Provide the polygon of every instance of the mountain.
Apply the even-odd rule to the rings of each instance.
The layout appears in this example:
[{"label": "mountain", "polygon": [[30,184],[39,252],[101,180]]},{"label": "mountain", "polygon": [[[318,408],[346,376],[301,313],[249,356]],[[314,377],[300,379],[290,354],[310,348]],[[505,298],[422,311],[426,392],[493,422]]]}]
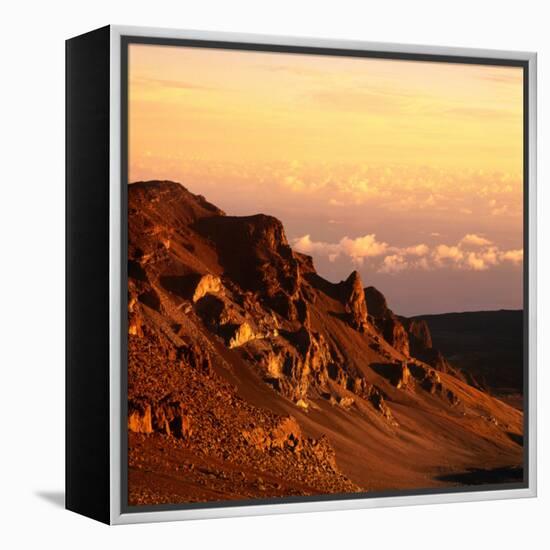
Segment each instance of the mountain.
[{"label": "mountain", "polygon": [[425,321],[400,318],[389,309],[381,292],[364,286],[357,271],[335,284],[317,274],[311,257],[292,251],[280,220],[265,214],[242,217],[231,216],[174,181],[137,182],[129,186],[128,293],[128,421],[129,501],[130,505],[225,500],[444,487],[473,483],[522,481],[522,413],[469,383],[434,347]]},{"label": "mountain", "polygon": [[452,313],[414,317],[415,321],[424,321],[429,325],[434,343],[455,367],[475,378],[479,386],[495,395],[521,408],[523,393],[523,370],[517,367],[523,365],[523,310],[500,310],[474,312]]}]

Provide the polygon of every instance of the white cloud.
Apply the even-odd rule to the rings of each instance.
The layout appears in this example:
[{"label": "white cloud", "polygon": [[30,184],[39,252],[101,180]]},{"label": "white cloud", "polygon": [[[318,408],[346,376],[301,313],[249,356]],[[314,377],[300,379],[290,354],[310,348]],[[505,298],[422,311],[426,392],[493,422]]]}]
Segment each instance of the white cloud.
[{"label": "white cloud", "polygon": [[475,234],[467,234],[455,245],[437,245],[430,256],[438,267],[446,266],[461,269],[479,271],[484,271],[505,261],[509,261],[516,264],[521,263],[523,256],[523,250],[516,250],[502,251],[488,239]]},{"label": "white cloud", "polygon": [[369,234],[354,239],[347,236],[334,243],[312,240],[309,234],[292,240],[292,245],[298,252],[325,257],[332,263],[342,257],[347,258],[357,265],[362,265],[368,259],[371,267],[383,273],[398,273],[407,269],[418,269],[427,270],[439,268],[449,268],[462,270],[485,271],[506,262],[516,265],[522,264],[523,256],[523,249],[502,250],[489,239],[473,233],[468,233],[455,244],[438,244],[431,248],[424,243],[403,247],[391,246],[386,242],[378,241],[375,234]]},{"label": "white cloud", "polygon": [[338,243],[328,243],[320,241],[313,241],[308,234],[292,241],[293,246],[297,251],[308,254],[316,254],[328,256],[329,261],[334,262],[339,256],[347,256],[356,264],[361,265],[365,258],[380,256],[384,254],[388,249],[388,243],[377,241],[375,234],[370,234],[353,239],[346,236],[341,239]]},{"label": "white cloud", "polygon": [[502,253],[500,257],[503,261],[508,261],[517,264],[521,263],[523,260],[523,250],[521,249],[517,249],[513,250],[509,250],[505,252]]},{"label": "white cloud", "polygon": [[426,257],[424,257],[420,259],[413,263],[413,267],[424,270],[430,270],[432,267],[429,261]]},{"label": "white cloud", "polygon": [[406,254],[415,256],[419,256],[419,257],[427,255],[429,252],[429,247],[425,244],[422,244],[424,243],[412,246],[402,249],[402,251]]},{"label": "white cloud", "polygon": [[499,249],[495,246],[491,246],[484,251],[481,256],[485,263],[491,265],[497,265],[499,262]]},{"label": "white cloud", "polygon": [[493,242],[485,238],[476,234],[466,234],[461,240],[459,244],[463,246],[466,245],[470,245],[479,247],[491,245]]},{"label": "white cloud", "polygon": [[489,268],[488,267],[483,258],[475,253],[471,252],[466,255],[466,265],[473,270],[478,271],[483,271]]},{"label": "white cloud", "polygon": [[354,261],[360,263],[362,262],[364,258],[383,255],[387,251],[388,247],[387,243],[377,241],[375,233],[353,239],[345,236],[339,243],[342,253],[350,257]]},{"label": "white cloud", "polygon": [[385,257],[379,270],[379,272],[388,273],[396,273],[405,269],[409,266],[404,258],[404,257],[398,254],[394,254]]},{"label": "white cloud", "polygon": [[434,261],[438,264],[442,264],[447,261],[457,262],[462,260],[464,255],[461,249],[457,246],[450,246],[443,244],[441,244],[436,246],[432,253],[432,257]]},{"label": "white cloud", "polygon": [[293,247],[298,251],[307,254],[315,254],[328,255],[337,253],[339,245],[327,243],[320,241],[312,241],[310,235],[307,234],[299,238],[293,240]]}]

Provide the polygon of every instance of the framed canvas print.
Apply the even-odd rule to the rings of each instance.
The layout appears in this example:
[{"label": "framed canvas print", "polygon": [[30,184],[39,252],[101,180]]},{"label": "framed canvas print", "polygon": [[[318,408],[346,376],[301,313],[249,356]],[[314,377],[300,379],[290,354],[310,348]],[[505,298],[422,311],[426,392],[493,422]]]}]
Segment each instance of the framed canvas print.
[{"label": "framed canvas print", "polygon": [[108,26],[67,41],[67,508],[108,524],[522,497],[536,495],[535,218],[536,54],[529,53]]}]

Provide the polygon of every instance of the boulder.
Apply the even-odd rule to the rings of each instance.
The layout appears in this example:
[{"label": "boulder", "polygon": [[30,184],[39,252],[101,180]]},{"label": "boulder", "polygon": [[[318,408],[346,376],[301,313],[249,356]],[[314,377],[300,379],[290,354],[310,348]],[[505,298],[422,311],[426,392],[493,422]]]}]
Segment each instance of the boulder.
[{"label": "boulder", "polygon": [[284,450],[290,450],[294,452],[299,452],[302,448],[302,435],[300,427],[293,417],[287,417],[282,419],[269,431],[260,426],[254,426],[250,429],[242,432],[243,437],[248,444],[255,447],[259,450],[279,449]]},{"label": "boulder", "polygon": [[128,429],[133,432],[147,434],[153,433],[152,414],[151,404],[133,401],[129,401],[128,406]]},{"label": "boulder", "polygon": [[332,469],[337,470],[336,455],[335,451],[331,445],[329,440],[325,434],[322,434],[320,438],[316,440],[311,440],[312,450],[313,453],[319,461],[323,462],[327,462],[332,468]]},{"label": "boulder", "polygon": [[130,400],[128,404],[128,429],[133,432],[146,434],[150,434],[154,432],[160,433],[180,439],[188,439],[192,433],[190,416],[186,414],[185,409],[182,403],[178,401],[165,400],[152,404],[143,400]]},{"label": "boulder", "polygon": [[392,381],[396,388],[400,389],[404,389],[411,386],[413,383],[413,378],[411,373],[408,367],[406,362],[402,362],[396,365],[396,374]]},{"label": "boulder", "polygon": [[242,324],[233,326],[231,329],[232,334],[229,338],[228,343],[228,348],[235,348],[239,347],[256,338],[256,335],[250,324],[247,322],[243,322]]},{"label": "boulder", "polygon": [[289,416],[278,423],[278,425],[272,430],[270,435],[271,441],[271,447],[280,448],[288,448],[294,451],[301,449],[302,435],[300,427],[294,418]]},{"label": "boulder", "polygon": [[173,401],[166,399],[160,402],[157,406],[153,407],[153,425],[154,431],[180,439],[186,439],[190,437],[192,433],[190,416],[186,413],[184,405],[179,401]]},{"label": "boulder", "polygon": [[390,409],[386,403],[380,390],[376,386],[372,385],[369,388],[366,396],[368,400],[379,413],[389,422],[393,424],[396,424]]},{"label": "boulder", "polygon": [[202,275],[198,281],[193,293],[192,300],[195,303],[207,294],[212,293],[217,293],[221,291],[222,287],[221,281],[219,277],[210,274]]},{"label": "boulder", "polygon": [[204,374],[211,374],[212,370],[211,358],[208,352],[197,344],[186,344],[188,345],[183,345],[177,348],[176,358],[180,363],[180,367],[185,368],[191,368],[201,372]]}]

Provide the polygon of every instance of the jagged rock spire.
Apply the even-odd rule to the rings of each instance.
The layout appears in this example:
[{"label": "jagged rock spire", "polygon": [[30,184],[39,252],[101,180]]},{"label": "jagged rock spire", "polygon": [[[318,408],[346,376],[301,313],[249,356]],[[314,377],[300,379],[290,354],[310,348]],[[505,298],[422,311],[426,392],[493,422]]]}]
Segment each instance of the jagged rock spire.
[{"label": "jagged rock spire", "polygon": [[367,306],[360,276],[355,269],[346,280],[342,284],[343,298],[346,310],[350,317],[350,323],[355,329],[363,331],[367,325]]}]

